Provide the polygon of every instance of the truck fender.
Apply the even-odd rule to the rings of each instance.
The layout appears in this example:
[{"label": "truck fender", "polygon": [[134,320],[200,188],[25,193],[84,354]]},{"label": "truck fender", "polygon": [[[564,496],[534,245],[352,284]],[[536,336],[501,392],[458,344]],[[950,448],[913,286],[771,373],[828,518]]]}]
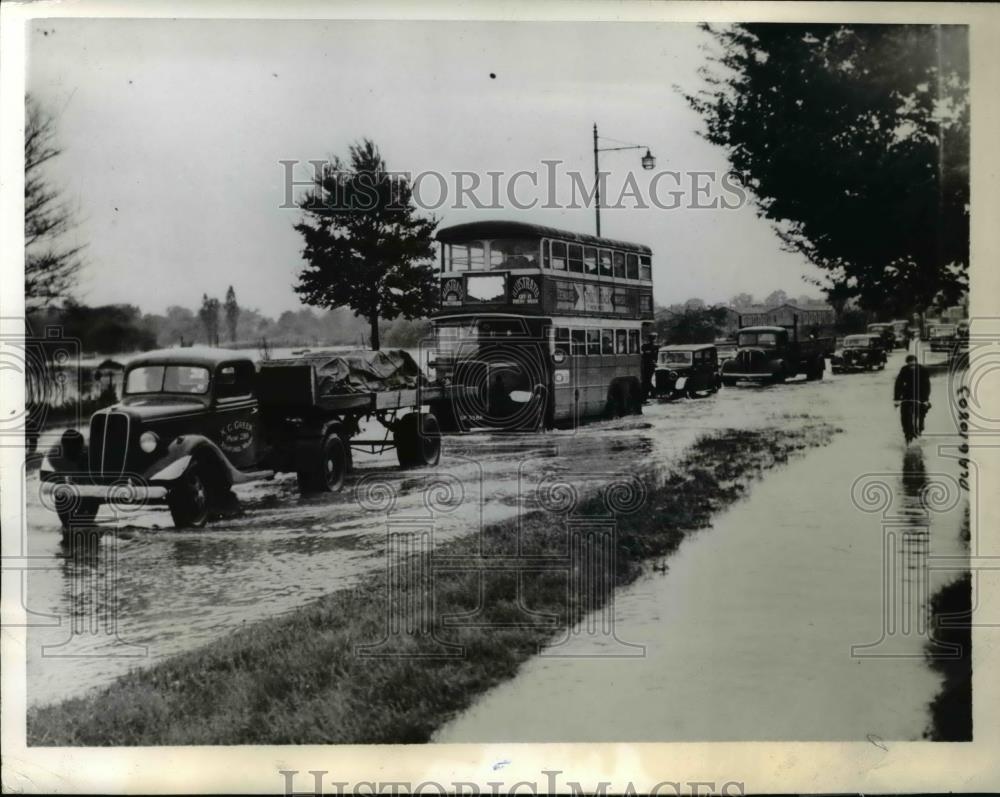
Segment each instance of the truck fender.
[{"label": "truck fender", "polygon": [[182,476],[192,460],[196,457],[207,464],[221,480],[221,486],[227,489],[235,483],[239,483],[246,480],[243,474],[231,465],[223,451],[212,440],[202,435],[186,434],[178,437],[170,442],[164,455],[147,470],[148,481],[161,483],[174,481]]}]

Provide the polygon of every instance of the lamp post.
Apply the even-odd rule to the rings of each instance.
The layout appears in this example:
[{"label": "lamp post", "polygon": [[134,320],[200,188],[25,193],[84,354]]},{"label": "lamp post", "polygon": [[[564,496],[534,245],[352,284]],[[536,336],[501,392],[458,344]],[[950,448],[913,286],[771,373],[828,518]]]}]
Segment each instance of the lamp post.
[{"label": "lamp post", "polygon": [[641,164],[644,170],[652,170],[655,166],[655,158],[651,153],[649,147],[644,145],[628,145],[603,148],[599,146],[599,137],[596,122],[593,126],[593,146],[595,182],[594,188],[595,204],[596,234],[599,238],[601,234],[600,207],[599,152],[643,149],[647,150],[641,159]]}]

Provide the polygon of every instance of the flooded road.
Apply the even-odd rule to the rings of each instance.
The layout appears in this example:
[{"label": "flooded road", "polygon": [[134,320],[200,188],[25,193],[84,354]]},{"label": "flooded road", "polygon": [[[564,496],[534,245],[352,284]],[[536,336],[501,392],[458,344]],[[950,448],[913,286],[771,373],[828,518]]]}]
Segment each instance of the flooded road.
[{"label": "flooded road", "polygon": [[[903,449],[889,397],[889,380],[903,359],[896,353],[885,373],[831,376],[822,382],[724,390],[712,398],[649,406],[642,417],[595,423],[580,430],[504,438],[481,434],[446,438],[441,464],[436,469],[399,471],[392,451],[380,456],[356,454],[356,471],[341,494],[300,499],[292,476],[237,489],[242,511],[198,531],[175,531],[165,510],[154,509],[115,519],[105,508],[97,520],[109,530],[91,552],[70,555],[61,543],[57,518],[39,504],[37,472],[27,480],[28,553],[52,564],[28,574],[28,609],[34,613],[28,639],[28,695],[30,703],[43,703],[82,693],[129,670],[207,643],[244,624],[288,611],[383,567],[388,520],[433,520],[435,543],[475,532],[482,525],[534,508],[536,487],[553,475],[598,483],[645,466],[667,469],[700,434],[720,428],[802,424],[811,415],[847,428],[831,447],[770,476],[716,525],[685,544],[671,561],[668,576],[648,579],[619,594],[616,606],[622,637],[648,645],[640,667],[655,667],[657,651],[683,650],[680,614],[686,625],[700,626],[707,650],[739,641],[721,618],[727,596],[765,616],[770,592],[750,589],[757,581],[804,598],[819,569],[850,568],[851,593],[869,588],[876,569],[864,547],[880,529],[842,498],[842,479],[849,485],[864,470],[899,469]],[[491,716],[492,735],[476,723],[476,708],[445,733],[455,738],[514,738]],[[541,681],[534,661],[514,681],[529,694],[541,689],[549,699],[568,692]],[[638,734],[618,738],[673,738],[652,715],[642,721],[630,710]],[[916,661],[904,686],[909,694],[934,689],[934,681]],[[726,668],[717,669],[745,689],[756,668],[733,660]],[[591,687],[582,669],[555,676],[584,689]],[[731,567],[752,561],[759,575],[715,570],[728,562]],[[743,608],[728,619],[751,629],[758,625]],[[739,589],[711,589],[707,582],[732,578]],[[668,696],[667,683],[645,684],[654,694]],[[647,704],[638,681],[632,680],[636,702]],[[506,705],[501,687],[485,698]],[[939,401],[927,423],[931,429],[944,405]],[[837,452],[828,463],[810,464],[830,451]],[[878,620],[877,612],[861,611],[869,625]],[[878,639],[877,628],[853,641]],[[832,574],[825,595],[837,597]],[[699,738],[700,726],[687,724],[688,732]],[[807,502],[826,501],[818,513]],[[828,546],[844,547],[850,554],[831,552]],[[827,629],[814,632],[824,639],[832,638]],[[762,667],[768,656],[755,650]],[[692,591],[695,584],[714,599]],[[709,539],[714,547],[697,554]],[[939,466],[928,458],[928,471]]]},{"label": "flooded road", "polygon": [[[439,742],[563,741],[918,740],[928,724],[927,706],[941,683],[924,661],[926,599],[968,564],[961,526],[967,501],[957,482],[958,468],[938,447],[959,442],[953,436],[932,437],[955,429],[947,404],[947,374],[932,377],[932,403],[925,438],[906,450],[889,398],[901,355],[896,355],[885,373],[840,376],[852,386],[827,392],[819,412],[847,430],[826,447],[812,450],[789,467],[767,474],[746,500],[720,515],[710,528],[686,540],[669,562],[666,574],[652,573],[614,595],[614,635],[587,633],[580,625],[572,659],[550,650],[528,661],[514,679],[495,688],[434,736]],[[956,557],[953,569],[932,570],[927,584],[927,558]],[[611,659],[631,652],[621,644],[645,646],[644,655]]]}]

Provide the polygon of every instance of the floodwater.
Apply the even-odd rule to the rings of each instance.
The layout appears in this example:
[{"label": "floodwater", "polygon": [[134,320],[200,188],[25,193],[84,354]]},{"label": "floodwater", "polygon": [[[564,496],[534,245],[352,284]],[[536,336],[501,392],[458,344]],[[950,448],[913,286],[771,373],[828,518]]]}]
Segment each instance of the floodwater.
[{"label": "floodwater", "polygon": [[[35,563],[27,576],[29,703],[47,703],[106,684],[126,671],[205,644],[246,623],[286,612],[386,567],[386,540],[395,523],[431,522],[434,545],[537,506],[539,492],[556,477],[585,489],[627,478],[638,465],[667,469],[700,434],[720,428],[802,424],[807,413],[846,428],[833,444],[771,474],[742,502],[688,542],[669,561],[669,574],[648,577],[616,595],[617,637],[647,645],[644,659],[537,659],[441,732],[448,740],[598,739],[818,738],[831,727],[854,730],[850,722],[831,726],[826,709],[846,718],[855,703],[874,717],[899,716],[893,728],[864,727],[887,738],[908,738],[921,732],[923,708],[937,684],[921,660],[850,659],[850,645],[879,639],[880,520],[851,504],[851,484],[863,472],[900,473],[904,451],[889,396],[890,375],[902,362],[896,353],[885,373],[829,376],[822,382],[727,389],[710,398],[647,406],[643,417],[593,423],[580,430],[508,437],[479,434],[447,438],[438,468],[400,472],[393,454],[356,454],[356,471],[340,495],[299,498],[293,477],[237,488],[241,511],[194,532],[174,530],[165,509],[148,509],[116,518],[105,508],[97,519],[107,532],[89,553],[64,548],[55,515],[39,504],[37,472],[26,479],[27,551]],[[817,702],[830,686],[829,706],[814,706],[816,714],[781,728],[782,711],[762,719],[761,710],[783,685],[807,693],[811,684]],[[957,543],[957,509],[945,520],[933,518],[931,548]],[[921,444],[926,472],[957,469],[939,458],[928,438]],[[928,418],[928,430],[947,427],[946,403],[939,401]],[[708,698],[717,721],[696,711]],[[781,705],[811,706],[782,692]],[[738,698],[728,717],[722,695]],[[942,377],[934,378],[935,398],[945,389]],[[849,678],[851,665],[864,675]]]},{"label": "floodwater", "polygon": [[[847,430],[826,447],[812,450],[789,467],[769,473],[747,498],[719,516],[712,527],[687,539],[668,563],[667,573],[652,572],[616,595],[606,624],[585,621],[562,643],[527,662],[515,678],[497,687],[437,733],[438,742],[567,741],[846,741],[919,739],[928,724],[927,706],[941,683],[924,661],[926,598],[969,566],[961,527],[967,499],[956,479],[960,471],[946,449],[957,442],[947,400],[947,374],[934,376],[925,438],[906,449],[888,399],[899,354],[885,373],[839,376],[851,387],[829,383],[824,405],[812,408]],[[883,589],[892,599],[883,608]]]}]

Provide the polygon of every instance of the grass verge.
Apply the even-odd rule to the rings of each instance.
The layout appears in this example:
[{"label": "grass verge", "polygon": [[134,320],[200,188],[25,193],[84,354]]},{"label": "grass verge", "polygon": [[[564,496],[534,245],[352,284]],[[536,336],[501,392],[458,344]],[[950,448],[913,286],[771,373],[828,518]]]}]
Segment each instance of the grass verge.
[{"label": "grass verge", "polygon": [[[639,511],[616,515],[615,556],[593,558],[600,570],[585,589],[572,590],[565,569],[522,572],[497,566],[516,553],[566,558],[569,542],[564,516],[539,510],[434,549],[434,564],[448,559],[461,567],[435,571],[433,579],[399,580],[397,570],[376,573],[360,588],[334,592],[291,613],[250,625],[202,648],[125,675],[110,686],[80,698],[28,710],[28,744],[105,746],[150,745],[374,743],[427,742],[434,730],[492,686],[513,676],[520,665],[562,630],[602,604],[609,588],[633,582],[651,559],[672,553],[686,534],[708,525],[713,514],[740,498],[753,480],[799,451],[828,442],[837,430],[827,424],[806,424],[794,429],[730,430],[701,437],[667,475],[641,474],[646,494]],[[407,626],[431,620],[431,632],[390,636],[377,657],[358,655],[356,647],[383,639],[389,610]],[[573,518],[607,518],[606,495],[585,497],[574,510]],[[459,615],[474,617],[475,625],[450,626],[433,619]],[[440,657],[442,642],[463,647],[462,656]]]}]

